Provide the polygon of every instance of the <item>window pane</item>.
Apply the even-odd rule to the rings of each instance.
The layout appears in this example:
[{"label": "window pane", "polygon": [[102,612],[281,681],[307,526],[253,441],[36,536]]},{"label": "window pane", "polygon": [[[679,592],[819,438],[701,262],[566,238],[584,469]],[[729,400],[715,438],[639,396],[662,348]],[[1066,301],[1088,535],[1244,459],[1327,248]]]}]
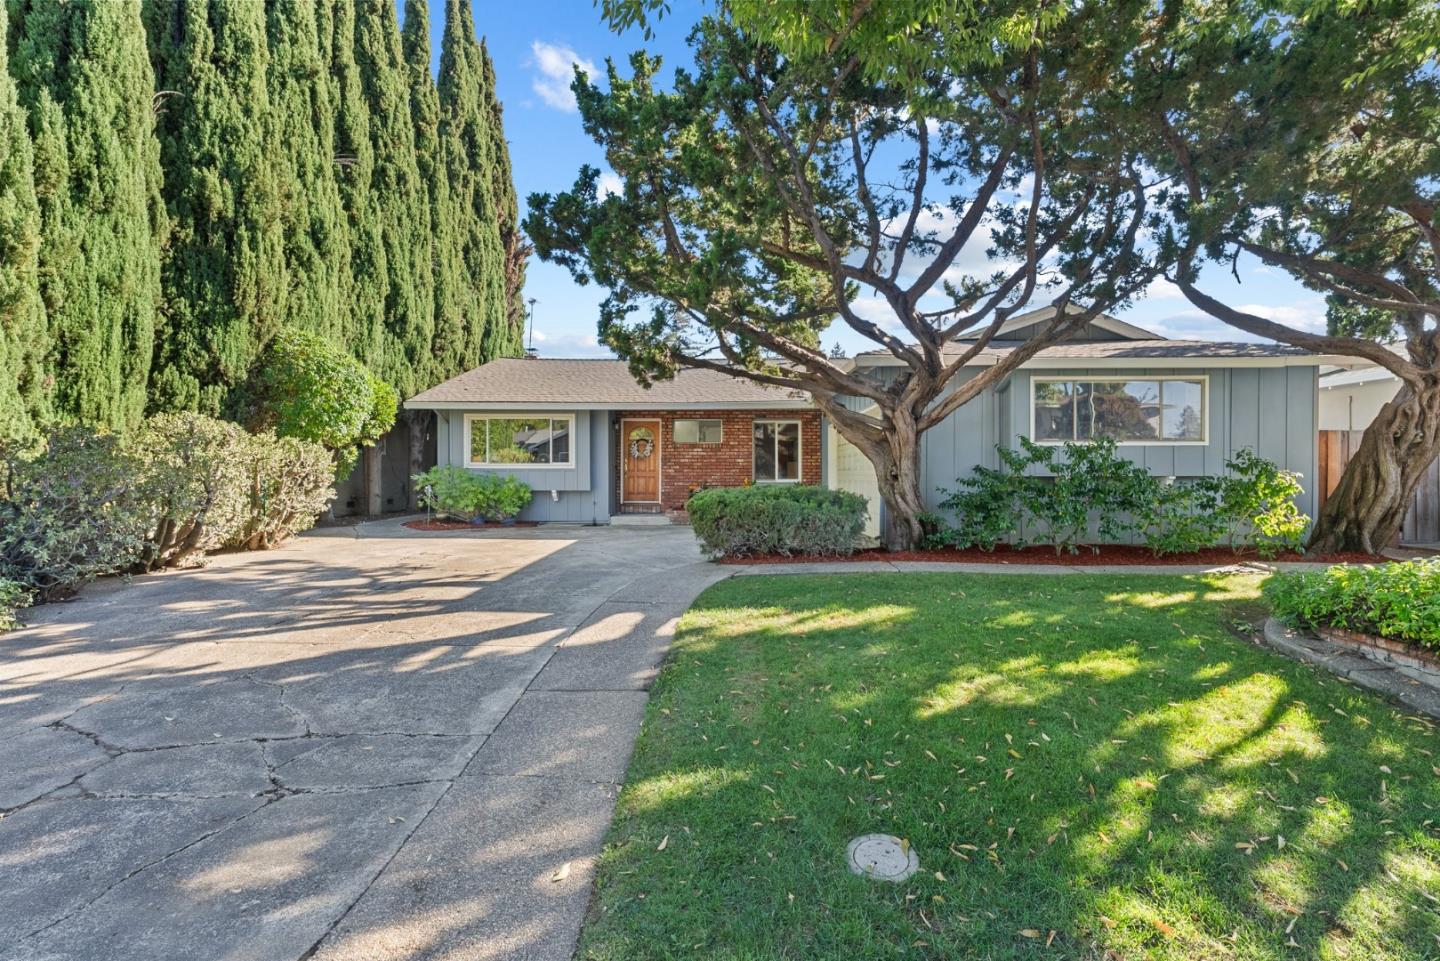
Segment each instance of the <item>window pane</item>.
[{"label": "window pane", "polygon": [[778,425],[777,479],[790,480],[798,480],[800,475],[800,434],[799,425],[795,423],[784,423]]},{"label": "window pane", "polygon": [[490,463],[503,464],[550,463],[550,420],[546,418],[496,418],[488,421]]},{"label": "window pane", "polygon": [[722,420],[702,420],[698,422],[699,428],[699,443],[716,444],[721,443],[723,438],[723,424]]},{"label": "window pane", "polygon": [[1035,422],[1035,441],[1060,441],[1073,439],[1074,415],[1073,384],[1067,382],[1035,381],[1034,388]]},{"label": "window pane", "polygon": [[675,443],[698,443],[700,439],[700,422],[695,420],[675,420],[673,434]]},{"label": "window pane", "polygon": [[1159,383],[1154,381],[1134,381],[1122,382],[1106,381],[1086,384],[1087,390],[1082,396],[1080,403],[1081,430],[1076,434],[1085,439],[1109,437],[1119,441],[1134,441],[1153,440],[1159,438],[1160,406]]},{"label": "window pane", "polygon": [[755,422],[753,426],[754,475],[756,481],[776,480],[775,442],[776,436],[776,424],[767,422]]},{"label": "window pane", "polygon": [[1204,439],[1203,408],[1203,381],[1171,381],[1162,382],[1163,398],[1162,427],[1163,437],[1168,440],[1185,441],[1200,441]]},{"label": "window pane", "polygon": [[566,464],[570,462],[570,421],[566,419],[552,419],[550,423],[551,427],[551,463]]}]

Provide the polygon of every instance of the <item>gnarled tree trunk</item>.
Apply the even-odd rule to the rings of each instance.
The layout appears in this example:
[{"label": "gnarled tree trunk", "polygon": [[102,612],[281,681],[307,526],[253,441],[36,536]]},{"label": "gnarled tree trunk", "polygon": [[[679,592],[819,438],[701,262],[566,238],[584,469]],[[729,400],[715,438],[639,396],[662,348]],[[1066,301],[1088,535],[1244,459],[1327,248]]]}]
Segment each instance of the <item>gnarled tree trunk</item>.
[{"label": "gnarled tree trunk", "polygon": [[888,551],[903,551],[919,547],[924,536],[920,515],[925,509],[920,477],[920,436],[913,421],[906,418],[894,418],[885,443],[879,446],[880,459],[871,458],[876,468],[878,486],[887,509],[881,540]]},{"label": "gnarled tree trunk", "polygon": [[1328,497],[1307,547],[1314,553],[1358,551],[1374,554],[1393,543],[1401,528],[1409,505],[1422,477],[1440,452],[1440,377],[1429,379],[1418,390],[1407,384],[1382,408],[1365,432],[1359,448],[1347,466],[1335,491]]}]

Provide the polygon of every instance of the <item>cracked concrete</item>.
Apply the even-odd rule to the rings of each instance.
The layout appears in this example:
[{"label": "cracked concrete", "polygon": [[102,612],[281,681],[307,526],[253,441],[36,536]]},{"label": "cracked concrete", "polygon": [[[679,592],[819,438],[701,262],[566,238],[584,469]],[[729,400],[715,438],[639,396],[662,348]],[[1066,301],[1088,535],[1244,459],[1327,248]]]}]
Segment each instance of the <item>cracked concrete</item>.
[{"label": "cracked concrete", "polygon": [[[277,959],[569,958],[583,917],[592,874],[656,668],[667,650],[676,617],[705,586],[731,573],[702,563],[689,531],[681,528],[573,528],[421,535],[388,521],[315,532],[271,552],[222,556],[206,568],[96,584],[72,602],[37,608],[31,625],[0,640],[0,960],[207,958]],[[549,879],[567,861],[571,872],[562,884]]]}]

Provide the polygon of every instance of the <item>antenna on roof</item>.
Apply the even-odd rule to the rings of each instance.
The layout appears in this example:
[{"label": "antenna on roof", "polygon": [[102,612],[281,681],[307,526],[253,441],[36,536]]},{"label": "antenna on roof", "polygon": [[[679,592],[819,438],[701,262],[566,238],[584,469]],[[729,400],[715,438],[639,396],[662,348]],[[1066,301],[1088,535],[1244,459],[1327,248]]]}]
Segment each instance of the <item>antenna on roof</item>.
[{"label": "antenna on roof", "polygon": [[525,354],[527,358],[534,359],[537,357],[533,344],[535,306],[537,302],[536,298],[532,297],[528,299],[529,309],[529,327]]}]

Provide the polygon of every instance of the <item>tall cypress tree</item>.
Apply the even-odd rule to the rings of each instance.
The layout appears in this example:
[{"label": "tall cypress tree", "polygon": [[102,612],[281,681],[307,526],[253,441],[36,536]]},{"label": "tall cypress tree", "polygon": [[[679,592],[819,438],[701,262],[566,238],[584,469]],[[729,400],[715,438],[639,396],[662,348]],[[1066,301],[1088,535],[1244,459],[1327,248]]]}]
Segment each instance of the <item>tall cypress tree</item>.
[{"label": "tall cypress tree", "polygon": [[461,300],[465,319],[462,366],[475,366],[496,356],[505,322],[504,256],[493,193],[493,137],[489,130],[490,116],[483,93],[483,56],[476,38],[468,1],[447,0],[438,85],[441,107],[440,137],[456,214],[456,233],[468,285]]},{"label": "tall cypress tree", "polygon": [[353,355],[372,369],[377,368],[385,353],[386,330],[385,319],[388,268],[385,247],[371,194],[375,163],[369,109],[356,58],[356,5],[354,0],[336,0],[331,6],[330,78],[336,103],[334,135],[336,159],[340,167],[340,192],[349,227],[351,258],[350,309],[353,323],[346,345]]},{"label": "tall cypress tree", "polygon": [[7,43],[7,18],[0,9],[0,444],[15,442],[24,443],[33,437],[35,419],[46,419],[48,402],[42,366],[45,343],[45,316],[38,289],[38,253],[40,245],[40,213],[33,182],[33,153],[25,114],[18,102],[15,87],[8,70]]},{"label": "tall cypress tree", "polygon": [[157,124],[172,233],[162,272],[170,325],[157,348],[151,405],[160,409],[193,409],[213,414],[222,411],[234,386],[242,380],[261,346],[278,330],[285,311],[287,285],[282,224],[266,78],[268,61],[264,7],[260,3],[225,0],[147,0],[143,11],[162,103]]},{"label": "tall cypress tree", "polygon": [[434,321],[429,382],[434,383],[464,371],[464,315],[460,302],[465,282],[455,224],[454,203],[440,139],[440,103],[432,72],[427,0],[406,0],[402,41],[415,137],[415,155],[421,181],[426,187],[431,229],[425,243],[430,259],[433,287]]},{"label": "tall cypress tree", "polygon": [[369,197],[385,250],[384,301],[385,339],[376,372],[405,395],[429,385],[434,318],[433,288],[427,244],[431,230],[427,193],[419,173],[409,94],[394,0],[360,0],[355,37],[355,58],[369,116],[373,159]]},{"label": "tall cypress tree", "polygon": [[12,67],[35,139],[35,182],[41,210],[40,289],[45,302],[51,350],[47,361],[55,379],[55,406],[61,419],[125,429],[143,417],[160,300],[160,258],[166,220],[160,198],[161,178],[152,107],[155,83],[147,53],[138,0],[76,0],[63,4],[36,0],[13,4]]},{"label": "tall cypress tree", "polygon": [[518,205],[508,147],[504,134],[503,109],[498,97],[493,63],[483,39],[480,46],[483,93],[490,138],[490,166],[493,198],[496,205],[496,215],[503,253],[505,296],[505,326],[492,337],[491,356],[504,356],[518,353],[522,344],[525,313],[523,298],[526,262],[532,249],[526,240],[518,221]]},{"label": "tall cypress tree", "polygon": [[322,37],[313,0],[273,0],[267,6],[267,36],[270,58],[267,83],[278,174],[277,189],[284,234],[284,257],[289,280],[284,323],[311,331],[339,344],[348,342],[350,268],[349,231],[338,185],[334,143],[335,105],[329,74],[329,40]]}]

